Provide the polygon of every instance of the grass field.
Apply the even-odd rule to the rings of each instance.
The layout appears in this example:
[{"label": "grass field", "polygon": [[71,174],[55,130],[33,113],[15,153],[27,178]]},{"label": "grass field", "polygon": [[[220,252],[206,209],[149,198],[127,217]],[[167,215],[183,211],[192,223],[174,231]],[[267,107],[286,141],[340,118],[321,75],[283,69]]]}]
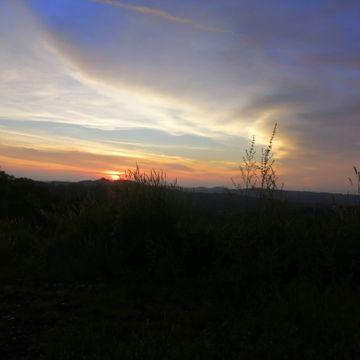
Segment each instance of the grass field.
[{"label": "grass field", "polygon": [[[254,199],[237,193],[208,195],[210,200],[203,206],[196,194],[182,191],[154,173],[150,179],[144,179],[140,173],[133,174],[133,181],[121,182],[102,181],[76,184],[41,183],[25,179],[16,179],[2,172],[0,179],[1,192],[0,207],[0,350],[2,359],[295,359],[356,359],[360,354],[360,242],[360,209],[356,206],[324,206],[320,208],[290,203],[266,197]],[[224,206],[223,197],[239,200],[238,208]]]}]

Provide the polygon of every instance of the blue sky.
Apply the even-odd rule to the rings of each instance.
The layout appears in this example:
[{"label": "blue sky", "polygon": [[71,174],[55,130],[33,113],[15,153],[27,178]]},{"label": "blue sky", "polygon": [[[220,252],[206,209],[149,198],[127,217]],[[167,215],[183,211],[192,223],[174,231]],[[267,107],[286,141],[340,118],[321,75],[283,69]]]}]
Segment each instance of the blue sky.
[{"label": "blue sky", "polygon": [[359,164],[360,144],[360,5],[359,1],[333,0],[291,1],[195,0],[141,0],[3,0],[0,5],[0,162],[5,169],[16,174],[43,179],[77,179],[98,177],[110,171],[120,172],[138,163],[145,168],[162,167],[185,185],[229,185],[249,139],[254,133],[260,145],[264,145],[275,122],[280,125],[275,147],[281,179],[288,188],[339,191],[347,191],[346,179],[353,165]]}]

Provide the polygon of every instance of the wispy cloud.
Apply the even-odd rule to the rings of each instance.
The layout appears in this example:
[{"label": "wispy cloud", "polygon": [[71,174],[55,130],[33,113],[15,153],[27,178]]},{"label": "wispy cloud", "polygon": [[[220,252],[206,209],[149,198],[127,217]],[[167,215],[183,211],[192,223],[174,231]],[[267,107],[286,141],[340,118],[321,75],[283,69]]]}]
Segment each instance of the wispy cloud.
[{"label": "wispy cloud", "polygon": [[[70,178],[75,173],[74,164],[78,164],[80,178],[105,171],[122,170],[137,162],[144,166],[166,168],[170,175],[193,184],[207,183],[227,185],[250,135],[254,134],[259,145],[266,143],[274,122],[279,122],[279,132],[275,144],[277,163],[282,168],[281,179],[288,187],[343,191],[346,186],[346,172],[358,162],[360,122],[359,22],[360,4],[358,0],[335,0],[325,10],[323,2],[304,2],[293,8],[281,3],[267,7],[264,1],[245,0],[199,1],[102,0],[70,1],[22,0],[0,1],[0,164],[8,170],[28,176],[48,178]],[[232,32],[212,25],[231,29],[235,36],[218,36],[217,32]],[[134,15],[150,21],[135,21],[127,15]],[[244,47],[240,37],[248,39]]]},{"label": "wispy cloud", "polygon": [[211,32],[226,33],[233,33],[230,30],[217,27],[203,25],[196,22],[188,18],[177,16],[157,8],[150,7],[137,5],[128,4],[121,1],[109,0],[89,0],[93,2],[105,4],[124,9],[136,12],[147,15],[158,17],[168,21],[191,26],[198,29],[205,31]]}]

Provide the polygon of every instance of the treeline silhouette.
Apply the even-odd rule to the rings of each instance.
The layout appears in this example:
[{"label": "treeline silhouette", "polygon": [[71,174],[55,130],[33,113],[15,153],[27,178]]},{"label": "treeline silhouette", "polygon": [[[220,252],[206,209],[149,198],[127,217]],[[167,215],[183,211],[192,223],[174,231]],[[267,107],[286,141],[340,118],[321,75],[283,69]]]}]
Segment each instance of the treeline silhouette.
[{"label": "treeline silhouette", "polygon": [[[18,359],[245,359],[356,359],[360,354],[360,208],[356,206],[332,206],[314,210],[304,205],[295,205],[272,196],[274,172],[264,196],[253,198],[241,191],[227,194],[198,194],[180,189],[175,183],[169,183],[162,171],[142,172],[138,167],[128,174],[128,181],[99,181],[76,183],[48,183],[16,178],[0,172],[0,266],[2,323],[0,327],[0,342],[3,358]],[[235,197],[240,209],[216,205],[224,202],[224,197],[229,205]],[[211,201],[202,202],[208,195]]]}]

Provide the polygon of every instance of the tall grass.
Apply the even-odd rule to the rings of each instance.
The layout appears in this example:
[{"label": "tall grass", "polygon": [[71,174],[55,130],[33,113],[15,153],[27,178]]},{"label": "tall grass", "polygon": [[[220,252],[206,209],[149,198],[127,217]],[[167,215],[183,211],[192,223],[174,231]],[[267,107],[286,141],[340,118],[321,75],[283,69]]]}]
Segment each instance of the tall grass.
[{"label": "tall grass", "polygon": [[249,148],[245,150],[245,153],[242,159],[242,163],[239,165],[240,175],[240,179],[231,178],[232,182],[235,188],[245,194],[249,193],[251,191],[258,190],[262,197],[272,197],[275,191],[283,188],[278,185],[278,177],[275,168],[275,158],[273,150],[273,146],[277,130],[277,123],[275,123],[267,146],[261,149],[261,154],[259,158],[257,158],[255,136],[253,136],[249,144]]},{"label": "tall grass", "polygon": [[148,172],[142,171],[137,164],[134,170],[129,169],[125,173],[125,192],[121,198],[126,199],[125,204],[132,207],[137,206],[139,211],[143,211],[148,206],[153,209],[164,210],[173,195],[174,191],[179,190],[177,183],[177,179],[170,181],[167,179],[167,175],[165,171],[161,169],[152,169]]},{"label": "tall grass", "polygon": [[353,168],[354,172],[353,177],[348,177],[348,180],[351,188],[354,195],[360,195],[360,171],[359,167],[355,166],[353,166]]},{"label": "tall grass", "polygon": [[352,200],[350,201],[356,206],[346,207],[342,207],[341,210],[343,218],[346,219],[352,216],[356,218],[360,217],[360,171],[359,167],[355,166],[353,166],[353,175],[349,177],[348,178],[348,182],[350,186],[350,191],[348,192],[348,196],[355,197],[355,203],[353,198]]},{"label": "tall grass", "polygon": [[259,169],[260,175],[260,186],[262,190],[272,191],[278,189],[277,181],[278,179],[274,166],[275,160],[273,150],[273,144],[277,130],[277,123],[275,123],[274,127],[269,140],[267,147],[262,149],[261,161]]},{"label": "tall grass", "polygon": [[148,187],[155,188],[158,190],[173,189],[177,188],[177,179],[171,182],[168,181],[166,172],[162,169],[151,169],[149,173],[141,170],[137,163],[134,170],[128,169],[125,173],[125,179],[134,183],[138,185]]}]

